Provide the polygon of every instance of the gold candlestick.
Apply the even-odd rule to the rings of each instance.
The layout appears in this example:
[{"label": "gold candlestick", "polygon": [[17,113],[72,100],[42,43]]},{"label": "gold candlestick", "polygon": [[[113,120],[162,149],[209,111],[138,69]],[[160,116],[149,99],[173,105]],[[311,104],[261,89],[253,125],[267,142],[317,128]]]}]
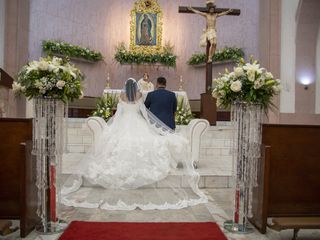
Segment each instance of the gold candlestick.
[{"label": "gold candlestick", "polygon": [[110,76],[108,71],[107,76],[107,78],[106,89],[110,89]]},{"label": "gold candlestick", "polygon": [[180,77],[179,83],[180,83],[178,91],[183,91],[183,83],[182,74]]}]

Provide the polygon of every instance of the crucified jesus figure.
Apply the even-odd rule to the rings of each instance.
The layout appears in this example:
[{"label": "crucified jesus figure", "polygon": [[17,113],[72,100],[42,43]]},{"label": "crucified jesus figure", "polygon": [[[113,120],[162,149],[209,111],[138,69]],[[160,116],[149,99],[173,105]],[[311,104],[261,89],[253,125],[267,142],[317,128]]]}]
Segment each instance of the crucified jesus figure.
[{"label": "crucified jesus figure", "polygon": [[191,7],[188,7],[189,10],[206,18],[206,29],[202,35],[200,41],[200,46],[205,47],[207,46],[207,40],[210,44],[210,46],[208,59],[208,63],[212,62],[212,58],[216,50],[217,43],[216,18],[229,14],[234,10],[230,9],[224,12],[218,13],[215,12],[216,8],[215,2],[211,0],[207,1],[208,13],[202,12],[195,9]]}]

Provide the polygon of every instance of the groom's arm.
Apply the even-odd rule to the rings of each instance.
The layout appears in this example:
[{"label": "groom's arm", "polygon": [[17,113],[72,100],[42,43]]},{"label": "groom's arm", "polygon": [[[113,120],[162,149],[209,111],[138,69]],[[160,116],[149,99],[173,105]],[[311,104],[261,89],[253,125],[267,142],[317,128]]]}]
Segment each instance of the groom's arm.
[{"label": "groom's arm", "polygon": [[174,98],[173,110],[174,115],[177,109],[177,99],[175,94],[173,100]]},{"label": "groom's arm", "polygon": [[150,93],[148,93],[146,99],[144,103],[147,109],[149,109],[151,104],[150,97]]}]

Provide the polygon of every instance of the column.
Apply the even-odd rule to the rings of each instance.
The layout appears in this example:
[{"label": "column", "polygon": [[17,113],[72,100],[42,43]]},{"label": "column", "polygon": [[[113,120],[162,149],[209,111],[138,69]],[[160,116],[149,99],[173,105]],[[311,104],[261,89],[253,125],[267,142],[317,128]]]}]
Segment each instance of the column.
[{"label": "column", "polygon": [[295,84],[296,78],[295,74],[296,58],[296,43],[295,45],[296,37],[296,31],[297,25],[296,20],[296,16],[299,3],[299,0],[282,0],[281,11],[281,67],[280,78],[282,82],[282,89],[280,97],[280,113],[295,113]]}]

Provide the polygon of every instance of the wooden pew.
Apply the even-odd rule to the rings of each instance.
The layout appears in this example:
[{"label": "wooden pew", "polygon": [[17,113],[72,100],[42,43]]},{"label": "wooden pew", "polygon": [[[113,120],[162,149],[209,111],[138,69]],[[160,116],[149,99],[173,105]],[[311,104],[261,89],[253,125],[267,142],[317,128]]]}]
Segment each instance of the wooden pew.
[{"label": "wooden pew", "polygon": [[[320,126],[290,125],[283,125],[265,124],[262,131],[263,153],[262,160],[259,165],[258,187],[254,189],[253,196],[253,217],[250,221],[254,224],[261,233],[265,233],[267,225],[267,218],[273,218],[276,224],[278,218],[282,218],[279,223],[283,222],[283,218],[286,218],[287,225],[283,224],[282,229],[289,228],[292,222],[299,223],[299,228],[310,228],[310,217],[315,218],[320,217],[320,149],[319,145],[320,141]],[[303,219],[306,220],[304,225]]]},{"label": "wooden pew", "polygon": [[21,237],[25,237],[40,220],[36,214],[37,202],[37,190],[35,185],[36,175],[36,161],[31,156],[32,144],[30,140],[32,139],[32,119],[20,119],[0,118],[0,140],[1,138],[0,150],[0,219],[20,219],[20,233]]}]

